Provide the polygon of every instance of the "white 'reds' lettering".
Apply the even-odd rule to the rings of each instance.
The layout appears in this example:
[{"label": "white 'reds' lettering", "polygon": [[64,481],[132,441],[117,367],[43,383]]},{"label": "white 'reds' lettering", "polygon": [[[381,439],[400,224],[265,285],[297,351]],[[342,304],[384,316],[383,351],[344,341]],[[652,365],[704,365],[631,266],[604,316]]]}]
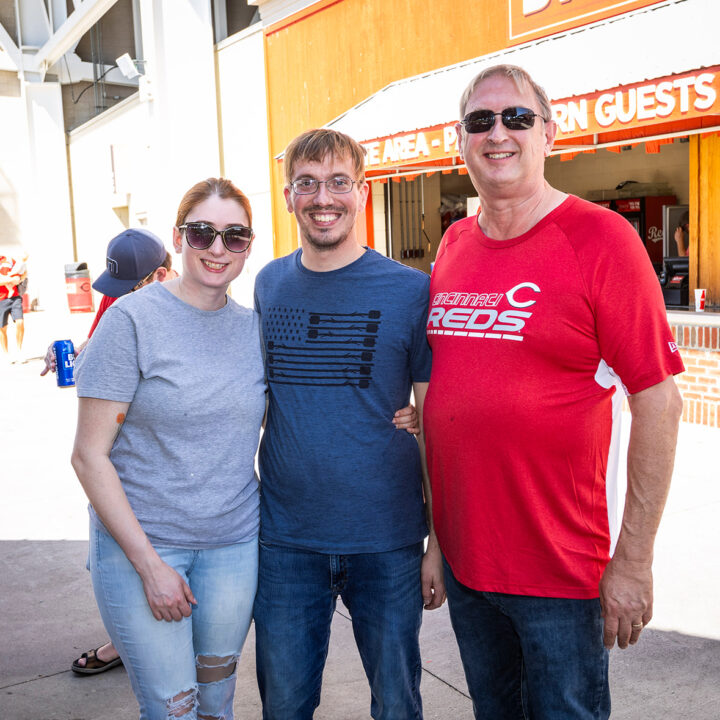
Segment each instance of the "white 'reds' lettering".
[{"label": "white 'reds' lettering", "polygon": [[428,317],[428,327],[433,327],[438,328],[440,319],[444,316],[445,310],[441,307],[435,307],[430,310]]},{"label": "white 'reds' lettering", "polygon": [[[432,299],[432,306],[428,315],[427,326],[429,335],[448,335],[462,337],[484,337],[517,340],[522,340],[522,332],[533,313],[517,309],[508,309],[501,312],[493,308],[505,297],[512,308],[524,308],[535,304],[537,299],[523,299],[529,296],[522,291],[541,292],[540,288],[533,282],[521,282],[505,293],[484,293],[449,291],[436,293]],[[456,306],[451,308],[440,307],[441,304]]]},{"label": "white 'reds' lettering", "polygon": [[[498,314],[496,310],[490,309],[478,309],[473,312],[466,326],[468,330],[484,330],[490,328],[497,318]],[[481,315],[487,315],[487,320],[479,323],[477,321]]]},{"label": "white 'reds' lettering", "polygon": [[470,308],[452,308],[446,312],[442,320],[442,325],[448,328],[463,329],[466,323],[474,311]]},{"label": "white 'reds' lettering", "polygon": [[506,310],[501,313],[498,319],[498,323],[493,328],[494,331],[503,332],[507,332],[520,331],[525,326],[525,322],[524,318],[528,318],[532,316],[532,313],[518,310]]},{"label": "white 'reds' lettering", "polygon": [[529,300],[522,302],[514,299],[515,293],[522,289],[527,288],[531,289],[533,292],[537,293],[541,292],[539,287],[535,283],[529,282],[525,282],[517,285],[507,292],[506,295],[509,304],[517,308],[527,307],[535,304],[536,300]]},{"label": "white 'reds' lettering", "polygon": [[519,332],[524,328],[526,319],[531,317],[533,313],[519,310],[506,310],[498,314],[497,310],[491,309],[453,308],[447,311],[443,308],[435,307],[429,313],[427,326],[430,328],[469,331],[481,331],[491,329],[496,332]]}]

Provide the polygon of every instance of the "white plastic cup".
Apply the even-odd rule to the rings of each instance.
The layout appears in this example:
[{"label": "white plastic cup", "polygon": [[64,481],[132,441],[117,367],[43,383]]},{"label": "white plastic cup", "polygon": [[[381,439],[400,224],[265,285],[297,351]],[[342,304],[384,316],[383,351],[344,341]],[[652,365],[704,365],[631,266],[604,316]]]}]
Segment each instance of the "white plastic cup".
[{"label": "white plastic cup", "polygon": [[706,289],[695,289],[695,311],[705,311],[706,293]]}]

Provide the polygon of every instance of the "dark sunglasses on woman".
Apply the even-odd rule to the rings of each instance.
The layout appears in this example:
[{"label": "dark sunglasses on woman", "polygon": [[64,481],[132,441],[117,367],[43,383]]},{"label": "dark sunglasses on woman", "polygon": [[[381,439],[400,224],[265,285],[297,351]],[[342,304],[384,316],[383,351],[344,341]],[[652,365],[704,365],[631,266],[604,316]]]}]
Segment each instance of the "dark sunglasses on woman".
[{"label": "dark sunglasses on woman", "polygon": [[254,236],[252,228],[241,225],[234,225],[220,231],[205,222],[191,222],[179,226],[178,230],[184,231],[187,242],[190,247],[197,250],[204,250],[209,248],[216,238],[219,234],[225,247],[229,251],[235,253],[245,252],[249,247]]}]

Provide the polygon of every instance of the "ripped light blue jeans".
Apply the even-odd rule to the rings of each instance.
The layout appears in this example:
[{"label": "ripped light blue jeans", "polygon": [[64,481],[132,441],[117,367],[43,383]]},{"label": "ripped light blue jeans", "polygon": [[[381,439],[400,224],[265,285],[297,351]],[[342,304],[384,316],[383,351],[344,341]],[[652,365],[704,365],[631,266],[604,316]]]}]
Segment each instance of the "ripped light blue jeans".
[{"label": "ripped light blue jeans", "polygon": [[186,580],[197,600],[190,617],[171,622],[155,620],[148,605],[140,578],[121,548],[109,534],[91,524],[89,562],[96,599],[105,626],[126,667],[135,695],[140,704],[140,720],[215,718],[233,719],[233,699],[236,680],[236,665],[250,625],[257,582],[257,540],[213,549],[196,550],[155,547],[160,557]]}]

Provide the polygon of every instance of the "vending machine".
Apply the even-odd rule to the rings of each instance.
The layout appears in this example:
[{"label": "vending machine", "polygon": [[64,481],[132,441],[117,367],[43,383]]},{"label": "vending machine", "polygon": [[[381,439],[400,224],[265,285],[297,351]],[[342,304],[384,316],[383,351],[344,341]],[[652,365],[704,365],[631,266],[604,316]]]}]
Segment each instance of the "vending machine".
[{"label": "vending machine", "polygon": [[665,252],[664,241],[664,229],[663,222],[664,218],[663,207],[667,205],[674,205],[677,197],[670,195],[668,196],[652,196],[633,198],[620,198],[609,201],[611,208],[625,217],[636,230],[642,239],[651,261],[658,272],[662,270]]}]

